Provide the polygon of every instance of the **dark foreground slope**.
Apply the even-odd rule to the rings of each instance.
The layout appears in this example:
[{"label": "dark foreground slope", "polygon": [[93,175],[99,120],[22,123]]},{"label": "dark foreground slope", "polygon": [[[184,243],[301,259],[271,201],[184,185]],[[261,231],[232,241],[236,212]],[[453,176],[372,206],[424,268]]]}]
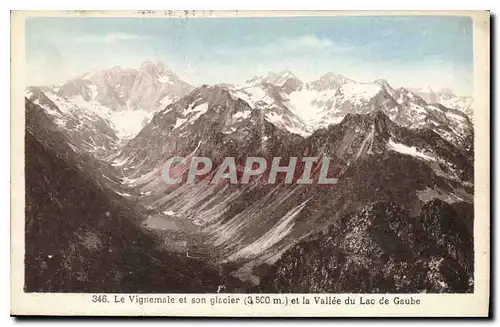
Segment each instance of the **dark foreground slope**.
[{"label": "dark foreground slope", "polygon": [[[135,212],[121,203],[120,198],[90,176],[82,166],[82,162],[72,158],[70,150],[65,146],[63,138],[47,129],[44,139],[40,139],[34,131],[39,130],[43,116],[32,116],[38,109],[28,104],[29,108],[25,140],[26,221],[25,234],[25,291],[30,292],[216,292],[218,285],[231,283],[222,277],[217,270],[198,260],[187,258],[181,254],[173,254],[158,250],[157,241],[138,227],[138,219]],[[48,140],[59,140],[57,147],[55,141],[49,144]]]},{"label": "dark foreground slope", "polygon": [[260,290],[266,292],[386,293],[417,293],[421,292],[432,293],[450,292],[457,293],[473,292],[473,261],[472,220],[458,215],[453,207],[442,201],[436,199],[425,204],[419,216],[411,217],[408,213],[392,203],[378,202],[368,206],[358,213],[345,216],[335,224],[325,233],[316,235],[299,243],[287,251],[270,270],[260,285]]}]

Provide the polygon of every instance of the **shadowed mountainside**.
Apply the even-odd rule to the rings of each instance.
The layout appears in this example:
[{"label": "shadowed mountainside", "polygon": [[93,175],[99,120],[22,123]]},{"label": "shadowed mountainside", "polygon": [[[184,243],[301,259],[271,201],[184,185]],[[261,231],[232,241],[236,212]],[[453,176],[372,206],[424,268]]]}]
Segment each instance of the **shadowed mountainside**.
[{"label": "shadowed mountainside", "polygon": [[[34,135],[40,122],[51,123],[43,119],[44,113],[27,101],[27,127],[25,139],[26,209],[25,292],[216,292],[218,285],[231,283],[232,278],[224,279],[217,269],[197,259],[186,258],[182,254],[165,252],[159,249],[158,240],[138,227],[140,214],[124,204],[120,197],[92,178],[82,167],[85,163],[77,162],[61,135],[45,127],[46,134],[43,140]],[[34,112],[39,119],[32,120]]]},{"label": "shadowed mountainside", "polygon": [[412,293],[473,292],[473,245],[472,220],[461,216],[448,204],[436,199],[425,204],[419,216],[413,217],[397,206],[391,203],[381,202],[373,203],[360,212],[345,216],[329,228],[327,232],[315,235],[297,244],[285,253],[270,270],[259,287],[259,291],[284,293],[293,292],[369,293]]}]

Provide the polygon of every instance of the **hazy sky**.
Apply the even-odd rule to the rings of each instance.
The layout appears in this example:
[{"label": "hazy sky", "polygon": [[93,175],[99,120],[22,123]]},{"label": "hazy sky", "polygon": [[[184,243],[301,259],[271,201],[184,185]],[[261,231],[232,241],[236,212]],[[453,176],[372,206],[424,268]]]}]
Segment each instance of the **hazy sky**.
[{"label": "hazy sky", "polygon": [[136,68],[145,60],[158,60],[164,62],[182,78],[193,85],[221,83],[240,83],[254,76],[285,69],[289,69],[305,82],[315,79],[327,72],[334,72],[360,81],[369,81],[379,78],[386,78],[392,86],[450,88],[458,94],[472,94],[472,68],[473,64],[472,21],[466,17],[426,16],[422,17],[384,16],[337,17],[237,18],[172,18],[168,19],[142,18],[28,18],[26,25],[27,84],[32,85],[42,85],[59,83],[89,70],[117,66]]}]

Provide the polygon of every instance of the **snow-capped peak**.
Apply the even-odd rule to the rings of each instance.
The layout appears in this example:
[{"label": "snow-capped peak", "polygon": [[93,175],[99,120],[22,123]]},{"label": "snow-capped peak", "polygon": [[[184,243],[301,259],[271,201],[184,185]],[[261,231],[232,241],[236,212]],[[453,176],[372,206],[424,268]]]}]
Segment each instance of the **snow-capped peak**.
[{"label": "snow-capped peak", "polygon": [[187,94],[194,88],[190,85],[184,82],[169,68],[161,62],[155,61],[144,61],[138,69],[123,68],[118,66],[107,69],[89,71],[59,85],[47,87],[43,90],[63,100],[58,103],[70,103],[85,112],[91,112],[106,120],[114,129],[119,138],[127,139],[136,135],[144,125],[150,120],[154,113]]},{"label": "snow-capped peak", "polygon": [[303,83],[289,70],[284,70],[279,72],[270,72],[264,76],[257,76],[247,81],[246,84],[269,84],[277,86],[284,86],[287,82],[291,80],[299,84]]},{"label": "snow-capped peak", "polygon": [[473,101],[472,97],[468,96],[459,96],[454,93],[451,89],[447,88],[442,88],[436,91],[429,87],[423,88],[410,88],[409,90],[413,93],[417,95],[428,103],[438,103],[445,106],[445,107],[459,110],[465,113],[472,118],[473,113],[472,111]]},{"label": "snow-capped peak", "polygon": [[322,76],[318,79],[310,83],[309,87],[319,91],[323,91],[329,89],[336,89],[344,84],[350,82],[354,81],[342,75],[337,74],[332,72],[328,72]]},{"label": "snow-capped peak", "polygon": [[157,79],[161,83],[172,83],[179,79],[173,71],[167,66],[164,63],[155,61],[145,61],[139,69],[139,74],[144,74]]}]

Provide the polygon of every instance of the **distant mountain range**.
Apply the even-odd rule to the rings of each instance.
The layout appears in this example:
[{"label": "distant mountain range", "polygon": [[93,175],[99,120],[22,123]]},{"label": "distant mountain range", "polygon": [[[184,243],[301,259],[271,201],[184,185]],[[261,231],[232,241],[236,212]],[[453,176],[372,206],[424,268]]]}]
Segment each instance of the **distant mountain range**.
[{"label": "distant mountain range", "polygon": [[459,96],[455,94],[451,89],[445,88],[435,91],[430,88],[410,88],[411,91],[418,95],[428,103],[438,103],[446,107],[456,109],[461,111],[467,114],[471,119],[473,115],[473,98],[470,96]]},{"label": "distant mountain range", "polygon": [[[154,113],[192,91],[194,87],[183,81],[170,69],[161,62],[144,62],[139,69],[127,69],[116,67],[110,69],[91,71],[60,85],[41,87],[30,87],[27,96],[36,102],[40,92],[64,109],[77,113],[79,107],[89,114],[96,114],[107,121],[120,139],[129,139],[136,135],[140,130],[152,117]],[[430,89],[393,89],[385,80],[378,80],[372,83],[362,83],[330,72],[309,83],[303,83],[289,70],[252,78],[242,85],[236,86],[227,84],[219,85],[232,89],[236,94],[254,105],[267,106],[286,107],[297,115],[295,122],[290,122],[298,133],[306,133],[339,121],[352,104],[364,102],[366,107],[377,103],[376,95],[383,97],[385,91],[396,98],[401,92],[413,96],[418,96],[428,104],[440,104],[450,109],[457,109],[472,117],[472,98],[455,96],[451,90],[445,89],[435,92]],[[402,97],[397,103],[404,105]]]},{"label": "distant mountain range", "polygon": [[[472,227],[474,187],[474,131],[471,118],[458,107],[453,108],[424,99],[423,92],[390,86],[384,79],[365,84],[330,72],[310,83],[301,82],[290,70],[253,78],[241,85],[203,85],[195,88],[182,81],[163,64],[146,62],[139,70],[115,68],[83,75],[62,85],[26,89],[27,110],[38,112],[27,123],[27,130],[36,125],[40,143],[56,132],[58,146],[42,155],[83,170],[115,204],[125,206],[135,229],[156,239],[158,248],[167,253],[181,253],[216,274],[212,282],[231,284],[231,289],[288,292],[471,292],[473,288]],[[162,178],[164,163],[172,156],[185,157],[188,164],[194,156],[210,157],[218,166],[228,155],[240,162],[249,156],[272,157],[330,157],[337,167],[339,181],[335,186],[270,184],[257,179],[246,185],[210,184],[208,177],[193,184],[167,185]],[[59,210],[58,214],[71,213],[72,202],[80,201],[78,207],[94,206],[89,197],[60,200],[61,194],[43,200],[54,204],[47,211]],[[96,212],[98,218],[87,223],[99,234],[112,227],[103,222],[126,217],[103,209]],[[57,179],[57,172],[44,169],[28,176],[29,182]],[[67,243],[78,247],[87,244],[87,238],[73,238]],[[27,219],[36,219],[38,210],[27,211]],[[148,258],[147,265],[154,265],[158,258]],[[90,184],[85,192],[98,192]],[[218,285],[203,285],[210,290]],[[178,278],[169,272],[168,278]],[[103,244],[98,252],[107,249]]]}]

